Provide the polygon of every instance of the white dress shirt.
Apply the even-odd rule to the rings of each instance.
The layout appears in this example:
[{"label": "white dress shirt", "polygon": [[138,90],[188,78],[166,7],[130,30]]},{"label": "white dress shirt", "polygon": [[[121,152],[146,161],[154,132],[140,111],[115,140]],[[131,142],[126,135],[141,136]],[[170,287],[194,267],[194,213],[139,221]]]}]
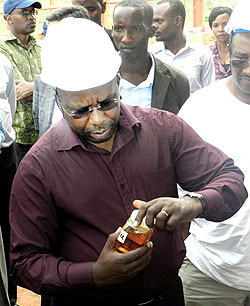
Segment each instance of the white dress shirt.
[{"label": "white dress shirt", "polygon": [[8,58],[1,54],[0,55],[0,80],[1,78],[0,87],[0,112],[2,119],[2,124],[6,135],[5,140],[2,145],[3,148],[8,147],[14,142],[16,133],[12,127],[12,124],[16,108],[16,94],[15,83],[14,72],[11,63]]},{"label": "white dress shirt", "polygon": [[158,58],[163,62],[172,66],[181,71],[188,77],[190,86],[190,92],[192,93],[199,89],[208,85],[215,81],[215,71],[213,59],[212,54],[209,48],[199,43],[197,43],[187,38],[185,47],[179,50],[177,54],[173,54],[170,50],[166,49],[164,42],[162,41],[157,42],[149,47],[150,52],[151,52]]},{"label": "white dress shirt", "polygon": [[63,115],[59,108],[58,107],[57,103],[55,103],[55,104],[52,117],[52,123],[51,123],[52,125],[59,121],[63,116]]},{"label": "white dress shirt", "polygon": [[139,84],[137,86],[122,78],[120,80],[120,93],[122,97],[122,102],[129,105],[138,106],[145,108],[149,108],[151,107],[152,97],[152,89],[154,80],[155,62],[153,58],[150,53],[152,65],[148,75],[147,79],[142,82]]},{"label": "white dress shirt", "polygon": [[[191,222],[190,235],[186,240],[187,256],[192,263],[203,273],[219,282],[232,287],[243,290],[250,290],[250,201],[249,197],[239,211],[229,219],[222,222],[212,222],[198,218]],[[235,164],[242,170],[245,176],[245,185],[250,193],[250,161],[249,163],[250,149],[249,135],[250,127],[250,105],[244,103],[238,100],[229,90],[226,85],[226,78],[212,85],[198,91],[189,98],[183,106],[178,114],[181,117],[190,125],[194,128],[201,137],[208,142],[218,147],[230,157],[234,159]]]}]

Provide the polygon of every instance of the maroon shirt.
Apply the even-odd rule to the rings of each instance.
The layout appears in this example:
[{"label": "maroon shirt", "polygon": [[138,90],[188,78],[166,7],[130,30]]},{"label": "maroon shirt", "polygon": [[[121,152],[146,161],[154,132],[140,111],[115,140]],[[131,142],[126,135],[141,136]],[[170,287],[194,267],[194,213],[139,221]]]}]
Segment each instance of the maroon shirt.
[{"label": "maroon shirt", "polygon": [[91,275],[91,266],[97,259],[106,241],[108,235],[124,224],[134,208],[132,202],[136,199],[147,201],[159,197],[177,197],[176,182],[185,190],[198,191],[204,195],[207,201],[206,220],[220,221],[232,216],[240,207],[248,195],[243,184],[243,175],[230,159],[217,149],[203,141],[184,121],[173,114],[155,109],[145,109],[121,105],[121,115],[112,153],[82,142],[63,119],[55,125],[33,146],[20,165],[13,185],[10,214],[12,231],[11,262],[12,275],[18,284],[39,293],[55,295],[65,294],[69,295],[80,294],[94,303],[98,297],[105,297],[114,301],[120,295],[125,303],[129,292],[129,302],[132,298],[146,300],[167,289],[177,275],[185,254],[185,248],[179,229],[172,231],[155,231],[152,237],[154,247],[151,264],[133,280],[117,286],[98,288],[94,285]]}]

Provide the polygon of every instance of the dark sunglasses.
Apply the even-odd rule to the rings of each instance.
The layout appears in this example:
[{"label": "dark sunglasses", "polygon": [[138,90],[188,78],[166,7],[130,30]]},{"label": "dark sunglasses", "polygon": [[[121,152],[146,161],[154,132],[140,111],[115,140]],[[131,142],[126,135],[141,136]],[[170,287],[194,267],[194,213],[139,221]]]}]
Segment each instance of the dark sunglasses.
[{"label": "dark sunglasses", "polygon": [[250,62],[247,61],[249,60],[239,59],[234,59],[230,60],[230,61],[233,67],[241,69],[244,69],[248,67],[250,63]]},{"label": "dark sunglasses", "polygon": [[65,109],[62,104],[58,95],[56,93],[55,98],[56,96],[56,101],[64,112],[69,116],[75,119],[85,118],[88,117],[93,110],[96,109],[100,111],[105,112],[117,107],[119,100],[116,98],[108,99],[101,102],[98,102],[96,106],[92,107],[92,106],[83,107],[78,110],[70,112],[66,110]]}]

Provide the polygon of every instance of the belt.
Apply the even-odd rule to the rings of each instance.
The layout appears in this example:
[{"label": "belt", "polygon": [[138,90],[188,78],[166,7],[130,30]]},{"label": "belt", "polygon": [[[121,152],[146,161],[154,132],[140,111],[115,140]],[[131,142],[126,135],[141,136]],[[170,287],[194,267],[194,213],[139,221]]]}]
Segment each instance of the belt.
[{"label": "belt", "polygon": [[138,305],[150,305],[154,300],[155,302],[155,299],[151,299],[151,300],[144,302],[136,304]]},{"label": "belt", "polygon": [[147,305],[153,305],[158,302],[163,301],[163,299],[164,299],[166,295],[165,294],[161,294],[155,298],[151,299],[147,301],[136,304],[139,306],[142,305],[140,306]]}]

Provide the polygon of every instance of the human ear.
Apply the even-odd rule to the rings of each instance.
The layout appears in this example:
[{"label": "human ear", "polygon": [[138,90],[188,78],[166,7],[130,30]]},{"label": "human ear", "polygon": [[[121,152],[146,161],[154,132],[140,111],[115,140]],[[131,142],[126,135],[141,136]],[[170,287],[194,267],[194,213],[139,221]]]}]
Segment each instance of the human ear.
[{"label": "human ear", "polygon": [[106,10],[106,2],[103,2],[102,9],[102,14],[104,14]]},{"label": "human ear", "polygon": [[12,16],[9,14],[5,16],[5,18],[8,24],[12,24]]},{"label": "human ear", "polygon": [[116,76],[117,85],[119,88],[120,82],[120,77],[118,73]]},{"label": "human ear", "polygon": [[178,15],[178,16],[175,17],[175,22],[176,26],[179,26],[177,27],[182,26],[182,17]]},{"label": "human ear", "polygon": [[150,38],[154,37],[156,30],[157,29],[155,25],[151,25],[150,28],[149,32],[149,36]]}]

